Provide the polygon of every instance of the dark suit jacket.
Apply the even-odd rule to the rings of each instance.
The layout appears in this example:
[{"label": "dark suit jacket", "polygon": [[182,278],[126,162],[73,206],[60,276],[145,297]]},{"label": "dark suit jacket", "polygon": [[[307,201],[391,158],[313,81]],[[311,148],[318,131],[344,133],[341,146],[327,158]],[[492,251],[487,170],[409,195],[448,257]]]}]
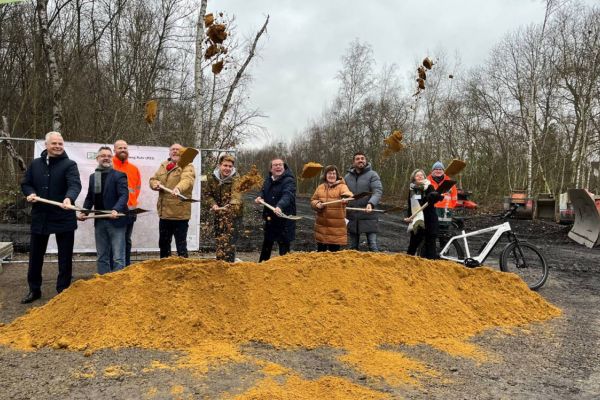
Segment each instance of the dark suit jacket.
[{"label": "dark suit jacket", "polygon": [[[127,213],[128,209],[127,204],[129,193],[127,183],[127,176],[123,173],[113,169],[108,172],[102,195],[105,209],[110,210],[115,210],[121,213]],[[88,192],[83,205],[84,208],[90,209],[94,206],[95,198],[94,188],[95,182],[95,174],[90,174]],[[126,226],[129,218],[123,217],[115,219],[108,219],[112,224],[118,227]]]}]

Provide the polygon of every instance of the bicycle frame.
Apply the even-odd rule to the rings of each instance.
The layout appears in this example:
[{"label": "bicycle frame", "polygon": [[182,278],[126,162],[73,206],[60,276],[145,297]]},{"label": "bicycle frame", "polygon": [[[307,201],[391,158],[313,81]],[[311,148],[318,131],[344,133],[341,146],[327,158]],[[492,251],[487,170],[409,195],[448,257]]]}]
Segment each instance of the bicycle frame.
[{"label": "bicycle frame", "polygon": [[[463,230],[461,235],[457,235],[450,238],[440,253],[440,258],[460,263],[464,263],[465,260],[470,258],[476,261],[481,265],[504,233],[511,231],[511,226],[507,221],[501,224],[468,233]],[[466,238],[494,231],[496,232],[494,234],[480,253],[474,257],[471,257],[471,253]],[[462,239],[466,258],[464,259],[460,259],[446,255],[453,241]]]}]

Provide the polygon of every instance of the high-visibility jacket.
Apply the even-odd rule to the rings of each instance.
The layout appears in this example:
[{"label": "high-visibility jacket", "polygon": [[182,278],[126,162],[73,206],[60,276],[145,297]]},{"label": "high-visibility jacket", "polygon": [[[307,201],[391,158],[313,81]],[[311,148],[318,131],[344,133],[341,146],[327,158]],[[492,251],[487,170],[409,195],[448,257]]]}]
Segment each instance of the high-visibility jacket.
[{"label": "high-visibility jacket", "polygon": [[[458,193],[456,185],[454,185],[451,190],[445,193],[439,193],[444,196],[444,199],[434,204],[436,208],[447,209],[445,208],[451,209],[455,208],[457,204],[458,197]],[[436,191],[441,183],[451,179],[446,175],[444,175],[444,179],[438,183],[434,180],[431,174],[427,178],[431,183]]]},{"label": "high-visibility jacket", "polygon": [[118,171],[125,173],[127,175],[128,189],[129,194],[128,201],[128,208],[132,209],[138,207],[138,199],[141,189],[141,176],[138,168],[127,160],[121,161],[117,156],[113,156],[113,168]]}]

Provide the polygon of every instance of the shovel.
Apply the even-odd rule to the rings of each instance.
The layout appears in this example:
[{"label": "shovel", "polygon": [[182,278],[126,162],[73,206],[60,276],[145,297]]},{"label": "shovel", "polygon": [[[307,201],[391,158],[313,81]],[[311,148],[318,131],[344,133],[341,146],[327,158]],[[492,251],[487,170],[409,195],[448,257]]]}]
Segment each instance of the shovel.
[{"label": "shovel", "polygon": [[[371,212],[388,213],[390,213],[400,211],[404,209],[398,205],[387,210],[376,209],[372,209]],[[346,207],[346,210],[353,211],[367,212],[366,208],[362,208]]]},{"label": "shovel", "polygon": [[[109,210],[91,210],[80,207],[74,206],[76,205],[72,205],[67,207],[69,209],[75,211],[81,212],[86,214],[93,213],[107,213],[109,214],[113,211]],[[39,202],[57,206],[62,208],[63,207],[63,203],[35,196],[34,199]]]},{"label": "shovel", "polygon": [[180,158],[177,164],[181,169],[185,168],[188,164],[192,163],[199,151],[196,149],[191,147],[187,147],[182,149],[180,153]]},{"label": "shovel", "polygon": [[309,179],[319,175],[323,167],[320,163],[314,162],[309,162],[305,164],[304,164],[302,172],[300,176],[303,179]]},{"label": "shovel", "polygon": [[356,200],[364,197],[369,196],[373,193],[371,192],[360,192],[362,193],[355,194],[352,196],[347,198],[336,200],[320,203],[323,205],[325,205],[339,203],[345,200]]},{"label": "shovel", "polygon": [[[200,200],[186,197],[186,196],[179,194],[177,196],[179,199],[180,200],[184,202],[200,202]],[[174,191],[160,184],[159,185],[159,189],[171,194],[174,194]]]},{"label": "shovel", "polygon": [[275,207],[274,207],[267,203],[263,200],[260,200],[260,203],[275,213],[275,215],[281,218],[283,218],[291,220],[299,220],[303,218],[300,216],[291,215],[287,215],[282,213],[279,215],[275,212]]},{"label": "shovel", "polygon": [[[107,219],[105,218],[110,218],[113,216],[110,214],[100,214],[98,215],[87,215],[82,218],[87,219],[98,219],[102,218]],[[121,213],[117,213],[117,218],[126,216],[126,214]]]},{"label": "shovel", "polygon": [[461,160],[455,159],[452,160],[452,161],[445,170],[444,173],[449,176],[454,176],[458,174],[465,168],[466,164],[466,162]]}]

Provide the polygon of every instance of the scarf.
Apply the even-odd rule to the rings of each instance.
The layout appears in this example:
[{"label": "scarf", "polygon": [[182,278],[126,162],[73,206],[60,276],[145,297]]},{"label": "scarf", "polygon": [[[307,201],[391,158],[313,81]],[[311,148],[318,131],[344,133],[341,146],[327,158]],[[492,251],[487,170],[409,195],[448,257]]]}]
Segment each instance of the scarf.
[{"label": "scarf", "polygon": [[[426,179],[419,183],[410,183],[410,189],[411,193],[410,202],[411,210],[415,211],[422,206],[416,196],[420,195],[422,196],[430,185],[430,181]],[[424,216],[423,211],[420,211],[412,220],[408,227],[408,232],[416,232],[420,229],[425,229]]]},{"label": "scarf", "polygon": [[169,172],[177,166],[177,163],[173,162],[175,161],[170,161],[166,166],[166,170]]},{"label": "scarf", "polygon": [[108,167],[105,167],[99,166],[95,169],[94,176],[94,193],[99,195],[102,191],[102,174],[104,173],[108,173],[112,168],[112,166]]},{"label": "scarf", "polygon": [[433,180],[437,183],[439,184],[444,180],[445,176],[443,173],[442,175],[438,177],[433,177],[432,175]]}]

